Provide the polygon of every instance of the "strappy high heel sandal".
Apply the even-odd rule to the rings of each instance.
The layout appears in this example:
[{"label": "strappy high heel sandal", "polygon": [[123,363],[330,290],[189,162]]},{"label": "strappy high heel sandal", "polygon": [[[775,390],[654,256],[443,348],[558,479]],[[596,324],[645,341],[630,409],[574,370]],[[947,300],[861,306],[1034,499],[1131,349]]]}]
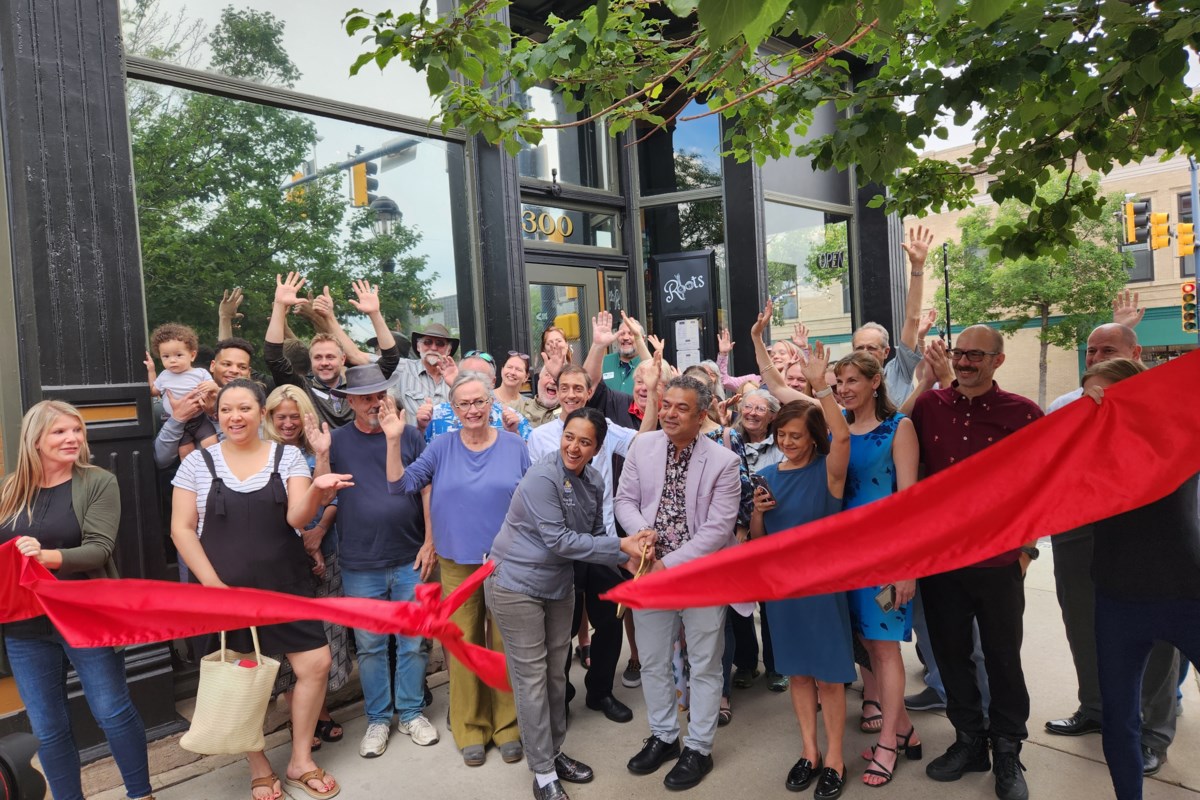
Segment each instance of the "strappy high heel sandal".
[{"label": "strappy high heel sandal", "polygon": [[904,753],[907,759],[911,761],[918,761],[923,759],[923,752],[922,743],[910,744],[910,740],[915,734],[915,726],[912,726],[907,734],[897,734],[897,750]]},{"label": "strappy high heel sandal", "polygon": [[[899,763],[897,754],[897,759],[893,767],[889,769],[880,763],[874,756],[877,751],[881,749],[896,754],[896,749],[877,744],[872,749],[872,757],[869,762],[876,768],[869,767],[864,770],[863,784],[875,788],[881,787],[886,785],[892,781],[896,767]],[[879,783],[868,783],[865,776],[874,776],[883,778],[883,781]]]}]

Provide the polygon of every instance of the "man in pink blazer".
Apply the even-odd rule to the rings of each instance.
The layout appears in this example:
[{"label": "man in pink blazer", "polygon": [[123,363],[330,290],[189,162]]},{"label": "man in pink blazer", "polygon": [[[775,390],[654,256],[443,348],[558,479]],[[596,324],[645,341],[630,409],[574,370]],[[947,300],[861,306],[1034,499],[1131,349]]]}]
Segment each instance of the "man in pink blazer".
[{"label": "man in pink blazer", "polygon": [[[656,550],[652,570],[669,569],[736,543],[734,533],[740,496],[739,457],[699,432],[713,397],[707,385],[687,376],[673,379],[666,387],[659,415],[662,431],[641,435],[630,446],[614,503],[615,517],[630,535],[647,530],[656,533]],[[641,751],[630,760],[627,767],[636,774],[652,774],[667,760],[679,758],[663,782],[670,789],[686,789],[697,785],[712,768],[712,746],[717,723],[722,686],[721,660],[726,606],[681,609],[634,611],[636,638],[642,664],[641,675],[651,734]],[[671,659],[681,622],[685,629],[690,675],[690,721],[681,751],[679,739],[680,729]]]}]

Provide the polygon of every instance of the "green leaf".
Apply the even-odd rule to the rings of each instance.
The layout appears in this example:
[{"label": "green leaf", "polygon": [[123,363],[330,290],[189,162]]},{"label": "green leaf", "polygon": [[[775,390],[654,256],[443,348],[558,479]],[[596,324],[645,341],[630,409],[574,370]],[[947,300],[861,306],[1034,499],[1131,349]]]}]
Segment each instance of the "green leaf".
[{"label": "green leaf", "polygon": [[765,0],[759,13],[744,29],[745,38],[751,48],[755,48],[758,44],[764,40],[787,10],[790,4],[790,0]]},{"label": "green leaf", "polygon": [[430,65],[427,70],[426,78],[428,90],[432,96],[440,95],[449,83],[449,73],[443,68],[434,65]]},{"label": "green leaf", "polygon": [[734,39],[754,20],[760,15],[769,0],[699,0],[698,9],[700,24],[707,32],[711,43],[722,45]]},{"label": "green leaf", "polygon": [[369,26],[370,22],[368,18],[364,16],[353,16],[348,19],[345,24],[345,29],[348,36],[352,36],[357,32]]},{"label": "green leaf", "polygon": [[667,0],[668,7],[675,16],[682,18],[688,17],[696,10],[697,4],[697,0]]},{"label": "green leaf", "polygon": [[359,55],[351,66],[350,69],[350,75],[357,75],[361,68],[363,66],[373,60],[375,56],[375,52],[367,52]]},{"label": "green leaf", "polygon": [[606,27],[609,8],[609,0],[596,0],[595,9],[595,24],[597,33]]},{"label": "green leaf", "polygon": [[1012,5],[1015,0],[971,0],[968,15],[972,21],[982,27],[986,27],[1001,17]]},{"label": "green leaf", "polygon": [[476,85],[482,84],[484,68],[481,62],[474,58],[468,56],[464,58],[458,68],[461,75],[468,81]]}]

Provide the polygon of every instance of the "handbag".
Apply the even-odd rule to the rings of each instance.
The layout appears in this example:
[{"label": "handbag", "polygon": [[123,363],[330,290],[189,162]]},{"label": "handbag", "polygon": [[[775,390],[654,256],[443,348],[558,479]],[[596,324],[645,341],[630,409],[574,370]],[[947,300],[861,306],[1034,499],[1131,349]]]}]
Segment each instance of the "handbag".
[{"label": "handbag", "polygon": [[264,750],[263,727],[274,684],[280,667],[280,661],[261,654],[256,628],[250,627],[254,648],[254,653],[242,653],[226,650],[226,632],[221,632],[221,649],[201,658],[194,715],[189,730],[180,740],[180,747],[202,755],[234,754]]}]

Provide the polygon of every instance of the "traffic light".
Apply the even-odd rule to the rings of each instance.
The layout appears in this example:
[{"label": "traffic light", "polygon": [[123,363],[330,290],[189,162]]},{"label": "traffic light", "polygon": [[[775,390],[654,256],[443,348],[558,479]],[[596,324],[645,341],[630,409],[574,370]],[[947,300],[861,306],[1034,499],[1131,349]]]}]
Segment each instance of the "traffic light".
[{"label": "traffic light", "polygon": [[1178,223],[1176,231],[1177,245],[1179,257],[1185,257],[1194,254],[1195,239],[1193,223]]},{"label": "traffic light", "polygon": [[1196,285],[1194,281],[1181,284],[1181,321],[1183,332],[1197,333],[1197,322]]},{"label": "traffic light", "polygon": [[378,179],[374,177],[378,172],[378,165],[371,161],[367,161],[356,164],[351,167],[351,190],[352,206],[357,208],[369,206],[377,197],[375,193],[379,187]]},{"label": "traffic light", "polygon": [[1150,203],[1146,201],[1131,202],[1124,203],[1123,213],[1124,231],[1124,244],[1143,243],[1149,241],[1149,231]]},{"label": "traffic light", "polygon": [[8,735],[0,740],[0,798],[10,798],[14,800],[40,800],[46,795],[46,784],[41,773],[34,769],[30,762],[38,748],[38,741],[33,735],[21,732]]},{"label": "traffic light", "polygon": [[[302,203],[304,196],[305,189],[301,186],[288,189],[285,194],[285,198],[288,202],[295,203]],[[291,176],[291,182],[294,183],[301,180],[306,177],[306,172],[298,170]]]},{"label": "traffic light", "polygon": [[1165,248],[1169,246],[1170,237],[1169,222],[1169,213],[1165,212],[1154,212],[1149,215],[1149,241],[1151,250],[1155,250]]}]

